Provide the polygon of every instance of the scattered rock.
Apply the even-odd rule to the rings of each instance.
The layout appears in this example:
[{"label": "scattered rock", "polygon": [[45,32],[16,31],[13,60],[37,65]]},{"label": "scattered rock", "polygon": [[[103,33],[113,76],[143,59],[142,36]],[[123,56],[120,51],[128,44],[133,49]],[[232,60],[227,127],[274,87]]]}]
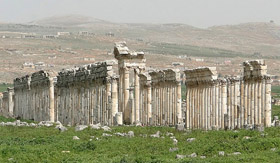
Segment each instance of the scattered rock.
[{"label": "scattered rock", "polygon": [[176,147],[174,148],[170,148],[169,151],[170,152],[178,151],[180,149]]},{"label": "scattered rock", "polygon": [[254,128],[255,127],[251,124],[247,124],[243,127],[247,130],[253,130]]},{"label": "scattered rock", "polygon": [[175,128],[176,128],[177,131],[184,131],[184,127],[185,129],[184,124],[176,124]]},{"label": "scattered rock", "polygon": [[200,156],[201,159],[206,159],[206,156]]},{"label": "scattered rock", "polygon": [[105,131],[111,131],[111,128],[107,126],[102,126],[104,127],[100,127]]},{"label": "scattered rock", "polygon": [[181,155],[177,154],[176,157],[176,159],[182,159],[186,157],[186,155]]},{"label": "scattered rock", "polygon": [[8,161],[13,161],[14,159],[13,158],[9,158]]},{"label": "scattered rock", "polygon": [[67,128],[61,125],[62,126],[58,126],[58,128],[60,132],[64,132],[68,130]]},{"label": "scattered rock", "polygon": [[63,124],[59,121],[55,122],[56,125],[58,125],[62,126]]},{"label": "scattered rock", "polygon": [[276,151],[276,148],[271,148],[271,151]]},{"label": "scattered rock", "polygon": [[136,127],[142,127],[142,126],[141,122],[136,122]]},{"label": "scattered rock", "polygon": [[131,138],[134,137],[134,132],[133,131],[129,131],[127,134],[127,136]]},{"label": "scattered rock", "polygon": [[188,138],[187,140],[188,142],[192,142],[195,141],[195,138]]},{"label": "scattered rock", "polygon": [[233,155],[240,155],[242,153],[238,152],[234,152]]},{"label": "scattered rock", "polygon": [[193,153],[187,157],[196,158],[197,156],[197,154],[196,153]]},{"label": "scattered rock", "polygon": [[98,124],[92,124],[90,125],[91,129],[100,129],[101,126],[99,122]]},{"label": "scattered rock", "polygon": [[225,152],[223,151],[219,151],[219,155],[218,153],[219,156],[224,156],[225,154]]},{"label": "scattered rock", "polygon": [[239,133],[239,131],[237,130],[232,131],[235,133]]},{"label": "scattered rock", "polygon": [[264,126],[262,125],[257,125],[256,128],[256,130],[260,132],[264,132]]},{"label": "scattered rock", "polygon": [[44,126],[49,127],[53,126],[53,122],[49,121],[42,121],[37,125],[40,126]]},{"label": "scattered rock", "polygon": [[173,145],[177,145],[178,141],[177,139],[173,139]]},{"label": "scattered rock", "polygon": [[92,137],[92,139],[96,137],[94,136],[90,136],[91,139]]},{"label": "scattered rock", "polygon": [[116,134],[115,132],[115,135],[124,137],[125,136],[127,135],[124,133],[117,132]]},{"label": "scattered rock", "polygon": [[62,153],[70,153],[70,151],[62,151]]},{"label": "scattered rock", "polygon": [[102,136],[105,137],[111,137],[112,135],[111,134],[103,133]]},{"label": "scattered rock", "polygon": [[172,136],[169,138],[174,139],[175,139],[175,136]]},{"label": "scattered rock", "polygon": [[166,135],[167,136],[173,136],[175,134],[167,132]]},{"label": "scattered rock", "polygon": [[147,134],[140,134],[139,136],[143,137],[144,138],[148,137],[147,136]]},{"label": "scattered rock", "polygon": [[242,138],[248,140],[252,138],[248,136],[244,136],[246,137],[244,137]]},{"label": "scattered rock", "polygon": [[157,131],[156,134],[149,135],[151,136],[149,137],[159,138],[160,136],[160,131]]},{"label": "scattered rock", "polygon": [[76,136],[73,136],[73,140],[80,140],[80,138]]},{"label": "scattered rock", "polygon": [[35,127],[38,126],[34,123],[30,123],[29,126],[31,127]]},{"label": "scattered rock", "polygon": [[92,141],[92,139],[89,139],[89,141]]},{"label": "scattered rock", "polygon": [[6,126],[16,126],[16,123],[14,122],[8,122],[7,121]]},{"label": "scattered rock", "polygon": [[274,116],[274,119],[272,120],[279,120],[279,117],[278,116]]},{"label": "scattered rock", "polygon": [[75,131],[81,131],[89,127],[86,125],[79,125],[75,127]]}]

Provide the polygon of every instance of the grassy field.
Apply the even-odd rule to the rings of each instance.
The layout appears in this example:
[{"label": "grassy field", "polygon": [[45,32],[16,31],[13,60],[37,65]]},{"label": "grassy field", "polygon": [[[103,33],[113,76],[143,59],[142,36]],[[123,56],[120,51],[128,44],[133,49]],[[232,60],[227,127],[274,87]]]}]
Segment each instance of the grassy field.
[{"label": "grassy field", "polygon": [[[280,128],[267,128],[265,131],[266,136],[261,136],[261,132],[241,130],[239,132],[229,131],[210,131],[206,132],[200,131],[194,131],[190,133],[182,132],[177,132],[174,128],[162,127],[114,127],[111,133],[134,131],[135,137],[131,138],[125,137],[119,137],[115,135],[111,137],[102,137],[103,130],[99,130],[87,129],[83,131],[76,132],[70,127],[68,131],[61,133],[53,127],[43,127],[39,128],[23,127],[0,127],[0,162],[8,162],[9,158],[13,162],[278,162],[280,155]],[[178,141],[177,147],[180,149],[174,152],[170,152],[169,149],[175,147],[172,140],[165,133],[172,132]],[[175,159],[176,154],[189,155],[195,153],[199,156],[195,158],[185,158],[181,160]],[[148,136],[152,134],[160,130],[162,138],[152,138]],[[187,138],[196,138],[195,142],[186,142]],[[89,141],[91,135],[100,138],[96,140]],[[225,151],[225,156],[218,156],[219,151]],[[242,155],[227,155],[239,151]],[[78,136],[81,140],[73,140],[72,136]],[[251,139],[244,139],[245,136],[249,136]],[[148,137],[140,136],[147,133]],[[199,158],[203,155],[206,159]],[[270,150],[276,147],[276,151]]]}]

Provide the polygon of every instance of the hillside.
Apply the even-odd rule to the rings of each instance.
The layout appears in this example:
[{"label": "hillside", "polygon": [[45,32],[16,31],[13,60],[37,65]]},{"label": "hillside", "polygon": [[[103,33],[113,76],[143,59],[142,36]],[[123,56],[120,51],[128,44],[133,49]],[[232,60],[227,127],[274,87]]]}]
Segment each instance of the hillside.
[{"label": "hillside", "polygon": [[79,15],[66,15],[62,16],[55,16],[44,18],[39,20],[35,20],[31,22],[27,23],[30,24],[40,25],[47,26],[58,26],[67,27],[82,26],[87,24],[104,23],[102,24],[109,23],[109,22],[102,20],[90,17],[83,16]]}]

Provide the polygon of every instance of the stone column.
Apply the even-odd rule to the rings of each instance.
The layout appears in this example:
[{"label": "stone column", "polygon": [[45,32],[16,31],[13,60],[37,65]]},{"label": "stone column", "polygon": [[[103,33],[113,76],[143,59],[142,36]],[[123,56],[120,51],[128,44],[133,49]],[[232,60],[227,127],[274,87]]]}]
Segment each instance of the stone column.
[{"label": "stone column", "polygon": [[271,127],[271,81],[270,77],[267,77],[266,82],[265,94],[266,98],[264,99],[266,99],[265,104],[266,104],[265,109],[265,126],[267,127]]},{"label": "stone column", "polygon": [[147,105],[148,115],[148,119],[149,121],[148,120],[149,123],[147,124],[152,125],[152,91],[150,83],[147,87]]},{"label": "stone column", "polygon": [[185,127],[188,129],[190,129],[190,122],[189,119],[190,121],[189,115],[190,117],[190,96],[189,98],[190,94],[189,86],[186,84],[186,108],[185,123]]},{"label": "stone column", "polygon": [[255,81],[252,81],[252,83],[251,90],[252,88],[251,92],[252,90],[251,96],[252,94],[251,99],[251,120],[252,118],[251,124],[254,125],[255,123],[255,93],[256,95],[255,88]]},{"label": "stone column", "polygon": [[177,85],[177,91],[176,89],[177,93],[177,123],[182,123],[182,117],[181,102],[181,82],[178,82]]},{"label": "stone column", "polygon": [[111,94],[112,98],[112,109],[111,114],[112,112],[111,118],[112,116],[112,122],[110,123],[114,124],[114,119],[116,119],[116,115],[118,111],[118,90],[117,90],[118,88],[117,83],[117,79],[112,79],[112,96]]},{"label": "stone column", "polygon": [[122,69],[124,70],[124,82],[123,86],[125,87],[123,87],[124,97],[123,101],[124,109],[124,122],[127,124],[131,123],[130,122],[130,115],[129,100],[129,69],[127,68]]},{"label": "stone column", "polygon": [[8,114],[10,117],[14,117],[13,116],[14,102],[13,101],[14,89],[12,88],[8,88]]},{"label": "stone column", "polygon": [[50,114],[50,121],[53,122],[55,121],[55,108],[54,99],[55,101],[54,96],[54,83],[53,78],[50,78],[49,81],[49,98],[50,102],[49,100],[50,104],[49,102],[50,108],[49,107]]},{"label": "stone column", "polygon": [[258,82],[258,98],[257,96],[258,100],[258,105],[257,103],[258,107],[258,124],[261,125],[262,123],[262,105],[261,101],[262,91],[262,84],[260,79]]},{"label": "stone column", "polygon": [[139,122],[140,122],[139,111],[139,104],[140,96],[139,98],[140,91],[139,78],[138,74],[138,70],[134,69],[134,80],[135,84],[134,82],[135,99],[135,121],[132,123]]}]

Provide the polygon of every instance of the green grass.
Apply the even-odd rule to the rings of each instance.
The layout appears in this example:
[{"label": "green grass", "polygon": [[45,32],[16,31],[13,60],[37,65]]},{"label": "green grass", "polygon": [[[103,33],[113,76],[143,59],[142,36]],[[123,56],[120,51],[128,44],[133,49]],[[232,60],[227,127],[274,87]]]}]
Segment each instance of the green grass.
[{"label": "green grass", "polygon": [[280,86],[272,86],[271,91],[273,96],[276,97],[280,98]]},{"label": "green grass", "polygon": [[[114,135],[111,137],[103,137],[101,136],[104,131],[100,130],[87,129],[76,133],[72,127],[66,132],[61,133],[53,127],[48,128],[46,127],[35,128],[27,127],[15,127],[7,126],[5,127],[0,127],[0,162],[8,162],[8,158],[13,158],[13,162],[130,162],[221,162],[278,162],[280,155],[280,128],[269,128],[265,129],[266,136],[262,137],[260,133],[256,131],[252,131],[240,130],[239,132],[227,131],[194,131],[190,133],[175,131],[175,128],[163,127],[113,127],[111,133],[134,131],[135,138],[119,137]],[[174,152],[169,152],[169,148],[174,147],[172,140],[164,134],[168,132],[173,132],[178,141],[178,145],[179,150]],[[187,158],[180,160],[175,159],[176,154],[189,155],[195,152],[199,156],[196,158]],[[149,137],[150,134],[154,134],[157,130],[166,138],[153,138]],[[225,151],[226,157],[218,156],[218,151]],[[89,141],[91,135],[102,139],[98,140]],[[194,142],[190,143],[185,140],[193,137],[197,139]],[[241,152],[241,155],[235,156],[227,156],[234,152]],[[81,140],[72,140],[72,136],[78,136]],[[207,159],[200,159],[201,155],[207,156]],[[252,138],[248,140],[244,139],[245,135]],[[141,134],[147,134],[148,137],[142,137]],[[270,148],[276,148],[276,151],[271,151]],[[61,151],[70,151],[70,153],[64,153]]]},{"label": "green grass", "polygon": [[0,92],[2,92],[6,91],[8,87],[13,87],[13,84],[2,84],[4,83],[0,84]]}]

